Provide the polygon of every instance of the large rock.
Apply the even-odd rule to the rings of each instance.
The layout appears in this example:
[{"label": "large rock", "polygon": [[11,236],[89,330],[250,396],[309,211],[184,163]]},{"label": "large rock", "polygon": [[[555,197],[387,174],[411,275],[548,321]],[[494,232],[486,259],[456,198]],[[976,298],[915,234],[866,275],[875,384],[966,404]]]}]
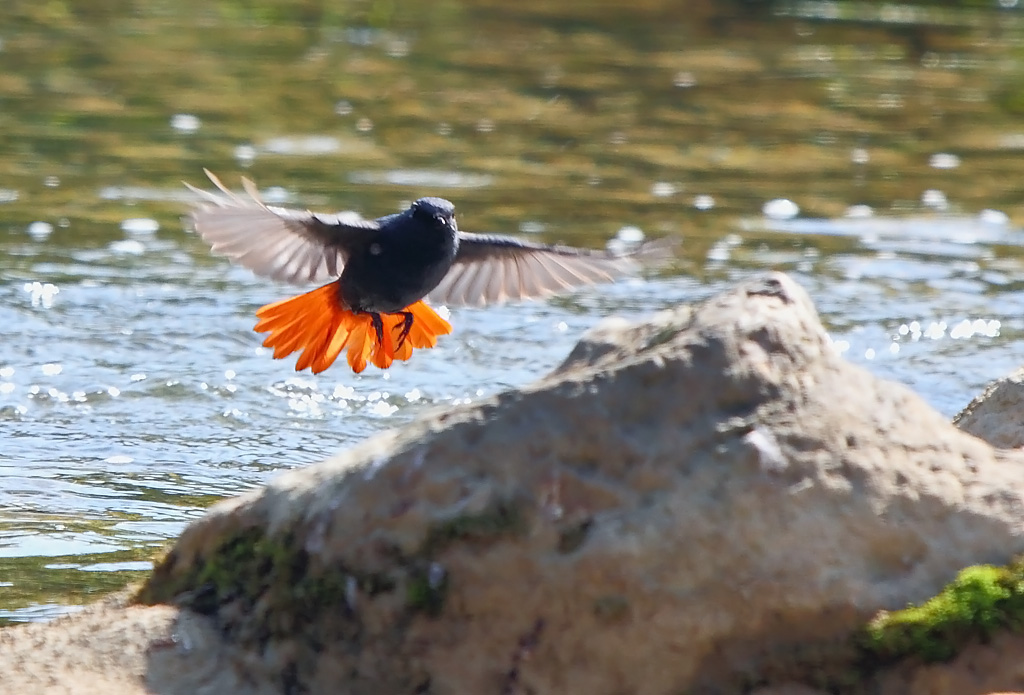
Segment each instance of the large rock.
[{"label": "large rock", "polygon": [[956,415],[953,421],[960,429],[986,441],[994,447],[1008,449],[1018,449],[1024,447],[1024,421],[1020,415],[1024,410],[1024,367],[989,384],[982,393]]},{"label": "large rock", "polygon": [[189,527],[139,595],[145,602],[171,602],[210,617],[231,643],[259,657],[259,668],[283,692],[381,694],[396,693],[622,693],[735,692],[745,684],[798,681],[809,660],[824,660],[876,611],[928,598],[967,564],[1005,560],[1024,549],[1024,465],[953,427],[906,388],[879,380],[837,357],[805,293],[784,275],[771,274],[696,306],[662,314],[644,327],[608,323],[580,346],[556,374],[538,383],[380,435],[328,462],[283,475],[265,489],[215,506],[206,517]]},{"label": "large rock", "polygon": [[928,599],[968,564],[1005,561],[1024,548],[1024,454],[1001,452],[953,427],[905,388],[881,381],[838,358],[803,291],[784,275],[771,274],[693,307],[664,312],[640,326],[612,320],[594,330],[553,375],[534,385],[380,435],[328,462],[283,475],[265,489],[217,505],[186,531],[138,594],[151,608],[102,605],[55,623],[0,631],[0,692],[192,695],[288,693],[403,694],[646,694],[759,692],[765,695],[805,695],[816,692],[957,695],[1024,688],[1022,639],[1004,633],[987,645],[968,645],[952,663],[924,666],[910,658],[880,671],[849,639],[878,611]]}]

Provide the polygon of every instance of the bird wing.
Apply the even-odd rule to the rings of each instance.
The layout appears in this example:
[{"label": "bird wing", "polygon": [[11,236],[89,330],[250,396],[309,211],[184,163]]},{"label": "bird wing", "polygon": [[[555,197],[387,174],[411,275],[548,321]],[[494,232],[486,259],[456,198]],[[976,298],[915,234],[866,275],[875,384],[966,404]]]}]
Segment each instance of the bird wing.
[{"label": "bird wing", "polygon": [[534,243],[506,236],[460,232],[458,252],[454,264],[438,286],[427,297],[432,302],[449,305],[481,305],[515,299],[540,297],[582,285],[611,281],[638,268],[636,261],[628,256],[617,256],[601,251]]},{"label": "bird wing", "polygon": [[191,216],[194,228],[215,252],[230,258],[260,275],[290,283],[325,282],[338,277],[352,248],[379,230],[379,224],[353,213],[324,214],[265,205],[254,183],[243,177],[243,185],[248,197],[231,192],[211,171],[204,170],[219,192],[204,191],[186,183],[188,188],[202,197],[204,201],[194,209]]}]

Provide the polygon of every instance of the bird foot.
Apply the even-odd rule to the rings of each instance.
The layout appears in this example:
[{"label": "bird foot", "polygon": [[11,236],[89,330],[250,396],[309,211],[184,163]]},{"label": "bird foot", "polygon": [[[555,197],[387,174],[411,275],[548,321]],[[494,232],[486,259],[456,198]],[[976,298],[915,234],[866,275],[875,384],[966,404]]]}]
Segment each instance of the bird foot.
[{"label": "bird foot", "polygon": [[400,349],[404,344],[412,328],[414,320],[414,316],[412,312],[404,311],[398,313],[403,316],[402,328],[398,336],[396,349]]},{"label": "bird foot", "polygon": [[378,345],[383,344],[383,340],[384,330],[383,321],[379,313],[370,312],[371,324],[375,333]]}]

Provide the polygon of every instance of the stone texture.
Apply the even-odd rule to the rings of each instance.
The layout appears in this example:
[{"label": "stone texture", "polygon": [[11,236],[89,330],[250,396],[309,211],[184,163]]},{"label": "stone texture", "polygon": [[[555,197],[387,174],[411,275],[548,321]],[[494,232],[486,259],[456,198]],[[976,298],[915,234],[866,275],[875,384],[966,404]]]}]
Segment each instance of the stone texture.
[{"label": "stone texture", "polygon": [[874,691],[879,695],[969,695],[973,694],[1012,695],[1024,690],[1024,635],[1003,634],[996,637],[988,645],[976,644],[968,646],[955,659],[948,663],[926,664],[911,661],[889,670],[879,681],[879,687]]},{"label": "stone texture", "polygon": [[556,375],[528,387],[376,437],[326,463],[283,475],[264,490],[219,505],[186,531],[143,595],[149,600],[171,600],[211,614],[232,639],[263,651],[267,667],[317,692],[384,693],[538,692],[613,693],[729,692],[764,673],[783,680],[808,654],[803,644],[836,644],[877,610],[928,598],[966,564],[1004,560],[1024,548],[1023,466],[1005,466],[989,446],[956,430],[910,391],[875,378],[837,357],[805,293],[784,275],[773,275],[745,284],[694,308],[663,314],[644,329],[608,323],[576,350]]},{"label": "stone texture", "polygon": [[0,692],[40,695],[145,695],[153,692],[162,695],[272,695],[280,692],[270,674],[261,674],[259,659],[226,643],[209,618],[169,606],[143,607],[125,605],[126,596],[118,596],[89,607],[82,611],[45,624],[32,624],[0,630]]},{"label": "stone texture", "polygon": [[993,382],[954,418],[954,424],[962,430],[984,440],[996,448],[1017,449],[1024,447],[1024,420],[1020,417],[1024,410],[1024,367],[1007,376]]},{"label": "stone texture", "polygon": [[[33,642],[67,645],[49,656],[64,666],[47,683],[76,685],[101,676],[108,692],[290,692],[366,694],[611,694],[738,693],[761,687],[761,695],[814,693],[815,674],[848,657],[849,634],[877,612],[930,598],[966,564],[1007,561],[1024,543],[1024,454],[999,451],[953,427],[906,388],[879,380],[837,357],[805,293],[784,275],[770,274],[692,307],[665,312],[638,326],[612,320],[596,328],[553,375],[534,384],[379,435],[327,462],[282,475],[264,489],[218,505],[188,528],[139,594],[142,601],[181,607],[118,608],[108,617],[87,612],[62,625],[5,630],[0,641],[22,659],[18,684],[35,670]],[[1020,643],[1009,641],[964,650],[964,668],[986,671],[971,682],[952,665],[899,664],[867,683],[850,682],[845,692],[961,693],[1020,689]]]},{"label": "stone texture", "polygon": [[[869,683],[862,683],[856,688],[846,692],[869,693],[873,695],[1024,695],[1024,636],[1005,633],[995,637],[989,644],[971,644],[954,659],[946,663],[924,664],[916,660],[910,660],[881,672]],[[823,691],[795,682],[790,682],[756,689],[749,695],[829,695],[828,691]]]}]

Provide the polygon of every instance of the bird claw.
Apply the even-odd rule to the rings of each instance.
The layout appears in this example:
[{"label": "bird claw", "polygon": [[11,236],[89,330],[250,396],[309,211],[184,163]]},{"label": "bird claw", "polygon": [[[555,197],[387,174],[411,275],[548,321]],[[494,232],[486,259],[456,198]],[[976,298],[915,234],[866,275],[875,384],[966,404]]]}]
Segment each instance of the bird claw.
[{"label": "bird claw", "polygon": [[378,345],[383,344],[384,327],[382,317],[377,313],[371,313],[371,324],[374,330]]},{"label": "bird claw", "polygon": [[413,325],[414,320],[414,316],[412,312],[405,311],[403,312],[399,312],[403,317],[402,327],[398,336],[396,349],[401,349],[407,339]]},{"label": "bird claw", "polygon": [[[402,323],[394,326],[395,329],[402,327],[397,337],[397,343],[394,349],[401,349],[408,337],[414,322],[414,315],[412,312],[405,311],[401,312],[395,312],[403,317]],[[370,313],[371,322],[378,344],[383,344],[384,332],[384,323],[380,313]]]}]

